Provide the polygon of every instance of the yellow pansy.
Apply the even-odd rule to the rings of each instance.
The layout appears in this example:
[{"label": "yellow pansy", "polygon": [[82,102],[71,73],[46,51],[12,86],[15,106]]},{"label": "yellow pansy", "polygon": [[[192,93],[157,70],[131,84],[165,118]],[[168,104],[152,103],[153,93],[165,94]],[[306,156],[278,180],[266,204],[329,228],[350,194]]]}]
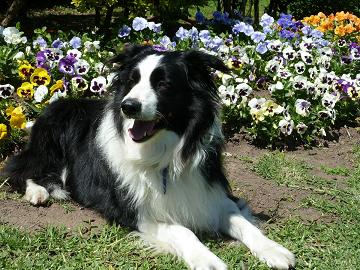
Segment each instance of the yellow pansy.
[{"label": "yellow pansy", "polygon": [[4,139],[7,135],[7,126],[5,124],[1,123],[0,124],[0,140]]},{"label": "yellow pansy", "polygon": [[275,114],[279,114],[283,112],[285,108],[277,104],[271,100],[268,100],[262,105],[261,110],[265,111],[264,112],[264,115],[267,116],[273,116]]},{"label": "yellow pansy", "polygon": [[57,91],[63,92],[65,90],[64,86],[64,82],[61,80],[57,80],[55,84],[52,86],[51,86],[50,90],[50,94],[52,95]]},{"label": "yellow pansy", "polygon": [[23,61],[19,67],[18,69],[18,73],[21,79],[24,80],[28,79],[31,76],[35,69],[34,68],[29,62],[25,61]]},{"label": "yellow pansy", "polygon": [[15,128],[24,129],[26,125],[26,118],[23,112],[23,110],[21,106],[15,107],[17,108],[9,107],[6,111],[7,115],[10,115],[10,124],[11,128]]},{"label": "yellow pansy", "polygon": [[37,86],[43,85],[48,86],[51,80],[51,79],[49,75],[47,70],[43,68],[36,68],[30,78],[30,82],[36,85]]},{"label": "yellow pansy", "polygon": [[33,97],[34,93],[34,88],[33,90],[34,84],[28,82],[24,82],[17,90],[17,95],[22,98],[27,99],[31,99]]}]

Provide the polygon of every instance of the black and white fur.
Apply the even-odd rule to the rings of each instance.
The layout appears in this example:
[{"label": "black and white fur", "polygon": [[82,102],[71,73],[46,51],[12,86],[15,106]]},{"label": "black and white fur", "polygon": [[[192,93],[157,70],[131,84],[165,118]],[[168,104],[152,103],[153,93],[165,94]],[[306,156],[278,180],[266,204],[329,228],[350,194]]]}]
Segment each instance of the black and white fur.
[{"label": "black and white fur", "polygon": [[226,264],[199,241],[194,232],[212,232],[226,234],[244,243],[254,255],[271,267],[279,269],[290,269],[295,263],[294,255],[285,248],[264,236],[246,217],[247,212],[232,195],[221,165],[221,151],[224,143],[219,120],[219,100],[215,86],[211,78],[210,67],[227,73],[228,69],[215,57],[199,51],[171,52],[158,52],[149,47],[133,46],[127,48],[115,60],[120,66],[117,71],[118,75],[112,85],[114,95],[108,100],[62,100],[52,103],[37,120],[32,129],[29,142],[24,151],[10,159],[6,167],[10,183],[25,194],[25,199],[35,205],[43,204],[50,196],[60,199],[71,198],[87,207],[98,210],[111,222],[136,229],[151,246],[180,256],[191,269],[204,270],[217,269],[227,269]]}]

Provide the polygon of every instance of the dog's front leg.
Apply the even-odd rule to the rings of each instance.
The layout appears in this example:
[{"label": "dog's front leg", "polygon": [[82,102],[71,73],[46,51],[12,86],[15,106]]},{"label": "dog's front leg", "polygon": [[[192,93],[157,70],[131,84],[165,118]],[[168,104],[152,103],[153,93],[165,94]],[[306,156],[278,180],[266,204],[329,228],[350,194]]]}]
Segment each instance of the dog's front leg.
[{"label": "dog's front leg", "polygon": [[202,270],[223,270],[227,269],[227,266],[203,244],[199,240],[193,232],[184,226],[164,223],[144,222],[139,225],[139,230],[146,241],[157,249],[174,254],[182,258],[188,265],[191,269]]},{"label": "dog's front leg", "polygon": [[224,216],[221,227],[222,232],[234,238],[239,240],[245,244],[255,256],[272,268],[279,269],[289,269],[295,265],[295,256],[288,250],[279,244],[269,239],[256,227],[249,221],[244,216],[235,203],[229,199],[226,200],[224,211]]}]

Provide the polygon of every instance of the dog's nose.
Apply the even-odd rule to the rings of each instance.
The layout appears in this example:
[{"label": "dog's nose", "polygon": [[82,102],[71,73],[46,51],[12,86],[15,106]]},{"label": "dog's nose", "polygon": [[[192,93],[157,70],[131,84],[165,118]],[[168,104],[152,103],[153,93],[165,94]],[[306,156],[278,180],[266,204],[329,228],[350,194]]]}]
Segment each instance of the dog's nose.
[{"label": "dog's nose", "polygon": [[141,104],[138,100],[133,98],[131,98],[124,100],[121,104],[121,108],[124,114],[129,117],[132,117],[140,113],[141,109]]}]

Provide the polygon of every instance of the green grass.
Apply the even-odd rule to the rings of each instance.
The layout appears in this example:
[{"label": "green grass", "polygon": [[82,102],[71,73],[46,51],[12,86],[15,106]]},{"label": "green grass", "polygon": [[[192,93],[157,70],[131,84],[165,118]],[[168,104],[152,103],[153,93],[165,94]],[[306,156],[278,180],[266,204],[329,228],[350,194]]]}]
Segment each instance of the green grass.
[{"label": "green grass", "polygon": [[354,150],[355,159],[352,170],[339,167],[331,168],[323,166],[325,172],[332,175],[339,175],[348,176],[346,180],[347,184],[343,188],[338,187],[334,181],[325,180],[311,175],[311,167],[304,162],[288,158],[282,153],[276,153],[265,155],[256,162],[253,170],[266,179],[273,181],[280,185],[285,185],[294,187],[302,190],[306,189],[310,191],[309,196],[304,199],[301,206],[306,208],[311,207],[333,217],[333,222],[327,223],[315,222],[311,224],[305,224],[301,221],[296,219],[287,220],[280,226],[277,224],[270,226],[269,235],[275,238],[286,239],[291,242],[290,246],[293,246],[293,250],[297,256],[297,269],[350,269],[352,270],[359,269],[360,261],[360,153],[360,146]]},{"label": "green grass", "polygon": [[[302,202],[301,207],[309,207],[314,208],[324,214],[332,217],[332,221],[328,222],[317,221],[306,223],[296,216],[288,219],[277,220],[276,223],[265,224],[265,232],[272,239],[282,244],[294,252],[297,258],[297,269],[317,269],[322,270],[343,269],[352,270],[359,269],[360,259],[360,147],[354,150],[354,163],[345,180],[347,184],[340,188],[328,181],[311,175],[312,167],[304,162],[293,159],[287,158],[285,154],[277,152],[265,155],[250,164],[258,174],[268,180],[281,185],[290,186],[294,189],[309,191],[309,195]],[[128,236],[128,230],[113,226],[106,226],[100,230],[88,232],[84,235],[81,230],[70,232],[65,229],[50,227],[36,233],[28,233],[3,224],[0,228],[0,269],[176,269],[187,269],[183,262],[168,255],[155,255],[150,251],[143,248],[136,238]],[[211,239],[206,238],[202,240],[209,248],[229,265],[229,269],[243,269],[264,270],[269,268],[259,261],[242,245],[229,240]],[[327,170],[328,174],[333,174],[334,170]],[[338,172],[340,168],[331,168]],[[2,197],[10,198],[3,194]]]}]

